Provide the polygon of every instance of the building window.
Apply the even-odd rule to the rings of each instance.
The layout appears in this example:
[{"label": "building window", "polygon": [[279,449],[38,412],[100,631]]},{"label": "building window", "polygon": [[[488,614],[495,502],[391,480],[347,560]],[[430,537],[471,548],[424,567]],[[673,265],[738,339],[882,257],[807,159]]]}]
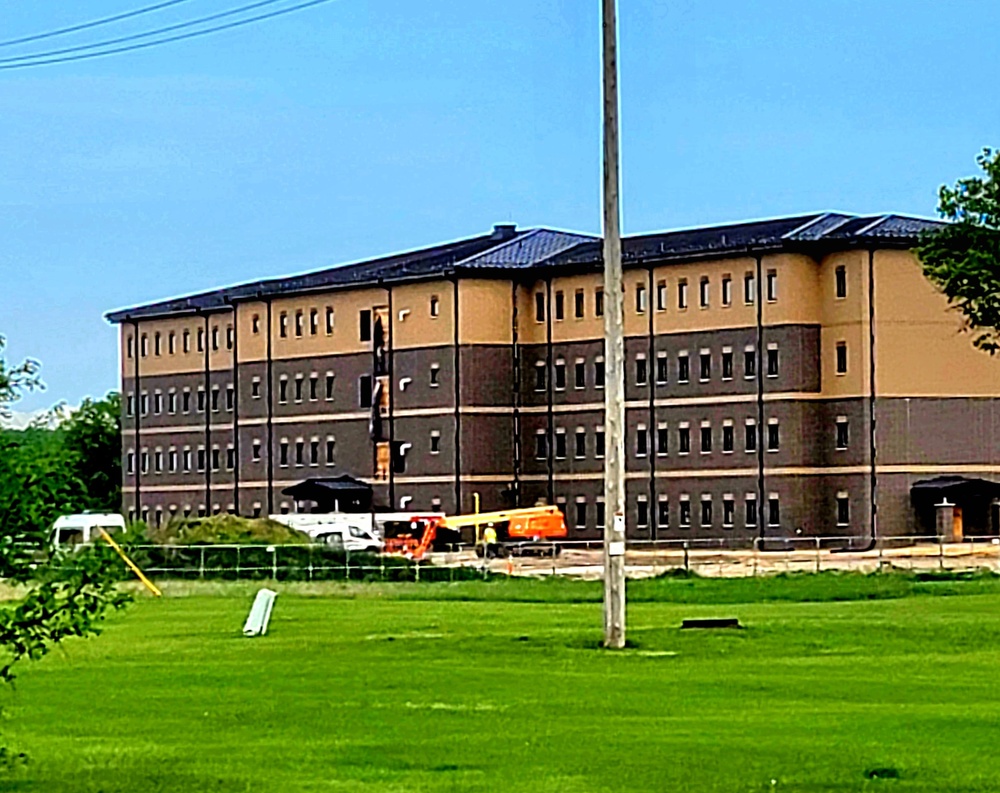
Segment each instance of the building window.
[{"label": "building window", "polygon": [[560,358],[555,361],[554,368],[554,389],[561,391],[566,389],[566,363],[564,359]]},{"label": "building window", "polygon": [[847,343],[841,341],[836,343],[836,374],[843,375],[847,373],[848,366]]},{"label": "building window", "polygon": [[685,384],[689,382],[690,378],[690,362],[688,353],[685,351],[678,354],[677,365],[678,363],[678,383]]},{"label": "building window", "polygon": [[198,387],[197,408],[198,412],[205,412],[207,404],[207,398],[206,393],[204,387]]},{"label": "building window", "polygon": [[602,426],[597,426],[595,430],[595,458],[600,459],[605,456],[605,428]]},{"label": "building window", "polygon": [[154,415],[159,415],[162,411],[162,393],[158,390],[154,392],[153,399],[153,411]]},{"label": "building window", "polygon": [[259,399],[261,396],[261,389],[260,391],[261,382],[260,377],[254,376],[251,382],[251,398],[255,399]]},{"label": "building window", "polygon": [[768,500],[768,525],[772,527],[776,527],[780,525],[780,506],[778,494],[770,494]]},{"label": "building window", "polygon": [[656,447],[657,455],[662,456],[668,455],[669,439],[668,425],[664,422],[660,422],[657,427],[656,442]]},{"label": "building window", "polygon": [[678,283],[677,296],[678,294],[678,308],[683,310],[687,308],[688,301],[687,294],[688,283],[686,279],[680,279]]},{"label": "building window", "polygon": [[535,438],[535,456],[537,460],[543,460],[547,459],[548,453],[548,448],[546,432],[543,430],[537,430]]},{"label": "building window", "polygon": [[659,528],[669,528],[669,498],[664,495],[660,495],[658,499],[657,524]]},{"label": "building window", "polygon": [[605,385],[605,362],[603,357],[599,356],[595,359],[595,389],[603,389]]},{"label": "building window", "polygon": [[849,428],[847,416],[838,416],[836,420],[836,450],[847,450],[849,442]]},{"label": "building window", "polygon": [[132,336],[127,336],[127,358],[133,358],[134,350],[134,340]]},{"label": "building window", "polygon": [[775,418],[768,419],[767,432],[767,450],[770,452],[777,452],[779,449],[779,421]]},{"label": "building window", "polygon": [[286,404],[288,400],[287,387],[288,383],[286,375],[281,375],[279,382],[279,391],[278,400],[280,404]]},{"label": "building window", "polygon": [[723,422],[722,433],[722,453],[732,453],[734,450],[734,427],[731,420],[726,420]]},{"label": "building window", "polygon": [[362,408],[368,408],[372,407],[372,375],[363,375],[359,377],[358,385],[359,399],[359,406]]},{"label": "building window", "polygon": [[260,328],[260,318],[258,314],[253,314],[251,321],[251,330],[254,335],[259,334]]},{"label": "building window", "polygon": [[261,460],[261,443],[259,439],[255,439],[252,444],[252,460],[256,462]]},{"label": "building window", "polygon": [[279,336],[282,338],[287,338],[288,332],[288,319],[287,312],[282,311],[279,315]]},{"label": "building window", "polygon": [[213,326],[211,330],[211,339],[212,351],[219,351],[219,326]]},{"label": "building window", "polygon": [[646,386],[648,383],[648,371],[647,362],[645,354],[637,354],[635,364],[636,386]]},{"label": "building window", "polygon": [[837,527],[847,527],[850,523],[850,509],[848,492],[838,492],[836,497],[837,515]]},{"label": "building window", "polygon": [[835,292],[837,300],[846,298],[847,292],[846,267],[841,265],[836,267],[835,272]]},{"label": "building window", "polygon": [[576,319],[582,319],[585,314],[585,291],[582,289],[576,289],[574,295],[574,314]]},{"label": "building window", "polygon": [[642,424],[637,425],[636,444],[636,457],[646,457],[648,454],[648,440],[649,436],[646,426]]},{"label": "building window", "polygon": [[649,526],[649,511],[648,498],[644,495],[639,495],[637,498],[637,526],[641,528],[645,528]]},{"label": "building window", "polygon": [[440,300],[438,295],[431,295],[429,301],[429,313],[432,319],[440,316]]},{"label": "building window", "polygon": [[578,529],[585,529],[587,526],[587,504],[586,499],[582,497],[578,497],[575,506],[575,527]]},{"label": "building window", "polygon": [[220,469],[221,461],[220,450],[216,445],[212,450],[211,454],[212,468],[213,471],[217,471]]},{"label": "building window", "polygon": [[535,321],[539,323],[545,322],[546,317],[545,302],[545,296],[544,292],[535,292]]},{"label": "building window", "polygon": [[594,297],[595,317],[603,317],[604,313],[604,295],[602,287],[596,287]]},{"label": "building window", "polygon": [[751,271],[744,274],[744,303],[747,305],[753,305],[755,302],[756,293],[755,282],[755,276]]},{"label": "building window", "polygon": [[191,405],[191,394],[190,389],[185,388],[185,389],[182,393],[182,412],[186,414],[190,413]]},{"label": "building window", "polygon": [[690,427],[687,422],[682,422],[678,428],[678,453],[682,455],[686,455],[690,453],[691,446]]},{"label": "building window", "polygon": [[235,390],[233,385],[227,385],[226,392],[226,410],[231,413],[234,409],[235,403]]},{"label": "building window", "polygon": [[189,330],[184,330],[182,336],[182,349],[185,354],[190,353],[191,347],[191,336]]},{"label": "building window", "polygon": [[688,495],[685,494],[680,496],[679,507],[679,524],[681,529],[690,529],[691,525],[691,508],[690,499]]},{"label": "building window", "polygon": [[557,460],[564,460],[567,456],[567,440],[565,428],[557,428],[555,432],[555,444],[554,455]]},{"label": "building window", "polygon": [[723,527],[731,529],[734,525],[735,507],[734,497],[730,494],[725,494],[723,497],[723,515],[722,519]]},{"label": "building window", "polygon": [[745,379],[752,379],[756,377],[756,350],[752,345],[748,345],[745,349],[744,354],[744,375]]},{"label": "building window", "polygon": [[319,377],[317,373],[313,373],[310,375],[309,390],[309,397],[310,401],[318,401],[318,387]]},{"label": "building window", "polygon": [[731,306],[732,302],[732,277],[728,273],[722,276],[721,285],[721,302],[722,306],[727,307]]},{"label": "building window", "polygon": [[226,465],[228,470],[234,470],[236,462],[235,449],[230,445],[227,449],[227,461]]},{"label": "building window", "polygon": [[778,377],[779,371],[779,364],[778,347],[776,343],[769,343],[767,350],[767,377],[772,378]]},{"label": "building window", "polygon": [[227,350],[233,351],[235,344],[235,331],[233,325],[228,325],[226,333],[226,342]]},{"label": "building window", "polygon": [[705,494],[701,498],[701,508],[700,521],[701,527],[706,528],[711,527],[713,519],[713,503],[711,495]]},{"label": "building window", "polygon": [[555,292],[555,320],[560,321],[564,320],[565,306],[564,293],[560,290]]},{"label": "building window", "polygon": [[440,444],[441,438],[440,431],[434,429],[430,434],[430,453],[435,455],[440,453]]},{"label": "building window", "polygon": [[305,458],[305,444],[304,439],[300,438],[296,440],[295,449],[295,462],[297,467],[303,467]]},{"label": "building window", "polygon": [[430,368],[430,379],[429,386],[435,388],[440,386],[440,364],[432,364]]},{"label": "building window", "polygon": [[333,401],[334,395],[335,375],[331,372],[327,372],[325,378],[325,401]]},{"label": "building window", "polygon": [[220,390],[219,386],[213,386],[211,392],[211,408],[212,412],[218,412],[220,408],[219,407],[219,402]]},{"label": "building window", "polygon": [[320,443],[319,438],[312,438],[310,442],[310,465],[315,467],[319,465]]},{"label": "building window", "polygon": [[139,399],[139,411],[140,415],[144,416],[148,414],[148,396],[147,392],[142,392]]},{"label": "building window", "polygon": [[757,448],[758,433],[755,419],[747,419],[745,425],[745,451],[748,453],[756,452]]},{"label": "building window", "polygon": [[577,427],[575,435],[575,457],[578,459],[582,459],[586,457],[586,430],[582,427]]},{"label": "building window", "polygon": [[775,302],[777,299],[777,271],[773,269],[768,269],[766,276],[766,284],[767,298],[768,302]]},{"label": "building window", "polygon": [[580,390],[586,388],[586,368],[585,359],[579,358],[575,360],[574,369],[574,385],[575,389]]},{"label": "building window", "polygon": [[161,332],[155,332],[154,337],[154,355],[158,357],[161,355]]},{"label": "building window", "polygon": [[746,494],[745,499],[745,526],[749,528],[757,526],[758,519],[757,516],[757,507],[756,494]]},{"label": "building window", "polygon": [[130,392],[127,394],[126,401],[126,416],[132,417],[134,413],[134,403],[135,401],[134,394]]},{"label": "building window", "polygon": [[335,438],[329,435],[326,440],[326,466],[332,466],[335,464]]},{"label": "building window", "polygon": [[304,332],[303,311],[304,310],[298,309],[295,314],[295,336],[298,338],[302,337]]},{"label": "building window", "polygon": [[656,305],[657,311],[665,311],[667,306],[667,284],[665,280],[661,280],[657,282],[656,293]]},{"label": "building window", "polygon": [[636,287],[636,312],[640,314],[645,313],[647,306],[647,297],[646,286],[640,282]]},{"label": "building window", "polygon": [[317,308],[310,308],[310,335],[316,336],[319,331],[319,313]]},{"label": "building window", "polygon": [[701,350],[699,358],[700,368],[700,381],[705,382],[709,381],[711,377],[711,371],[712,367],[711,360],[711,352],[708,350]]},{"label": "building window", "polygon": [[701,308],[708,308],[710,304],[710,280],[706,275],[700,278],[699,287],[699,304]]},{"label": "building window", "polygon": [[289,457],[288,453],[289,449],[289,444],[288,440],[283,438],[280,443],[279,450],[279,465],[282,467],[288,467],[289,461]]},{"label": "building window", "polygon": [[295,402],[299,403],[303,401],[303,382],[304,378],[302,374],[297,374],[295,382]]},{"label": "building window", "polygon": [[656,381],[658,385],[665,385],[668,381],[668,360],[666,352],[661,352],[657,354],[656,373]]},{"label": "building window", "polygon": [[133,475],[135,470],[135,453],[133,450],[129,450],[126,456],[126,473],[129,475]]},{"label": "building window", "polygon": [[702,454],[707,454],[712,452],[713,436],[711,425],[709,421],[702,421],[700,429],[700,449]]},{"label": "building window", "polygon": [[143,474],[147,474],[149,470],[149,453],[147,449],[143,448],[140,454],[140,472]]},{"label": "building window", "polygon": [[325,329],[327,335],[332,335],[334,331],[335,317],[333,307],[327,306],[325,310]]},{"label": "building window", "polygon": [[543,361],[537,361],[535,364],[535,383],[534,390],[537,392],[542,392],[546,390],[547,377],[546,374],[546,363]]},{"label": "building window", "polygon": [[171,356],[176,353],[176,333],[172,331],[168,335],[168,352]]},{"label": "building window", "polygon": [[372,313],[370,309],[363,309],[359,311],[359,340],[363,342],[367,342],[372,340]]},{"label": "building window", "polygon": [[605,504],[602,498],[599,497],[596,501],[595,505],[596,509],[595,526],[599,529],[603,529],[605,525]]},{"label": "building window", "polygon": [[197,332],[197,352],[204,352],[205,348],[205,332],[204,328],[199,328]]},{"label": "building window", "polygon": [[171,389],[168,393],[167,398],[167,411],[171,416],[177,413],[177,397],[175,389]]},{"label": "building window", "polygon": [[724,347],[722,351],[722,370],[721,375],[723,381],[733,380],[734,363],[733,350],[728,347]]}]

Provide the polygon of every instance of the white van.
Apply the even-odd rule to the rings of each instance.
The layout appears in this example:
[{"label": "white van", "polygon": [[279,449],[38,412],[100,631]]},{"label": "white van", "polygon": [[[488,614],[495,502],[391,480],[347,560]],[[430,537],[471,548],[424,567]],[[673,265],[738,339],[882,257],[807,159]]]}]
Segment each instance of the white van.
[{"label": "white van", "polygon": [[119,514],[84,513],[59,517],[54,523],[51,533],[51,545],[56,548],[70,548],[83,544],[94,542],[100,538],[100,530],[103,529],[110,534],[122,534],[127,531],[124,517]]},{"label": "white van", "polygon": [[310,513],[306,514],[280,514],[268,516],[271,520],[305,533],[318,542],[324,542],[351,552],[379,552],[382,548],[382,542],[372,528],[373,521],[371,513]]}]

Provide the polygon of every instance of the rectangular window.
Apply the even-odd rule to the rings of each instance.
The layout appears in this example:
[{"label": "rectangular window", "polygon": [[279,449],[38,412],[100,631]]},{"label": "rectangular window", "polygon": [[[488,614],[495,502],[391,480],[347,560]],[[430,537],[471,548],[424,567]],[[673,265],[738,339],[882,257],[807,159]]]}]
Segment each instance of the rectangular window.
[{"label": "rectangular window", "polygon": [[135,401],[133,393],[129,393],[126,398],[126,416],[133,416],[134,412],[134,403]]},{"label": "rectangular window", "polygon": [[198,412],[205,412],[207,403],[207,398],[206,393],[203,387],[199,387],[198,392],[197,402],[197,406]]},{"label": "rectangular window", "polygon": [[316,336],[319,331],[319,313],[317,308],[310,308],[310,335]]},{"label": "rectangular window", "polygon": [[252,461],[261,461],[261,445],[260,441],[255,439],[252,444]]},{"label": "rectangular window", "polygon": [[545,302],[545,296],[544,292],[535,292],[535,321],[540,323],[545,322],[546,317]]},{"label": "rectangular window", "polygon": [[598,426],[595,431],[595,458],[602,459],[605,455],[605,430],[603,426]]},{"label": "rectangular window", "polygon": [[648,500],[646,496],[641,495],[637,497],[637,526],[643,528],[648,527],[649,523],[649,509]]},{"label": "rectangular window", "polygon": [[236,457],[234,448],[230,446],[227,450],[226,464],[227,470],[234,470],[236,462]]},{"label": "rectangular window", "polygon": [[287,338],[288,332],[288,319],[287,312],[282,311],[279,315],[279,336],[282,338]]},{"label": "rectangular window", "polygon": [[191,406],[191,394],[189,389],[185,389],[182,395],[182,412],[186,414],[190,412]]},{"label": "rectangular window", "polygon": [[769,419],[767,429],[767,450],[770,452],[777,452],[779,449],[779,424],[777,419]]},{"label": "rectangular window", "polygon": [[773,343],[768,345],[767,354],[767,376],[770,378],[776,378],[779,373],[779,360],[777,344]]},{"label": "rectangular window", "polygon": [[849,498],[847,492],[839,492],[836,497],[837,513],[837,527],[847,527],[850,523],[850,511]]},{"label": "rectangular window", "polygon": [[335,439],[332,437],[327,437],[326,442],[326,466],[332,466],[335,464]]},{"label": "rectangular window", "polygon": [[657,428],[657,454],[660,456],[665,456],[668,454],[669,442],[669,433],[667,423],[660,423]]},{"label": "rectangular window", "polygon": [[168,336],[168,353],[172,355],[176,353],[176,336],[175,332],[171,331]]},{"label": "rectangular window", "polygon": [[318,401],[318,374],[314,373],[310,375],[309,390],[309,397],[310,401]]},{"label": "rectangular window", "polygon": [[658,527],[664,529],[669,528],[669,500],[667,496],[660,496],[658,502],[657,523]]},{"label": "rectangular window", "polygon": [[595,288],[594,300],[595,312],[595,317],[603,317],[604,313],[604,295],[602,287]]},{"label": "rectangular window", "polygon": [[332,307],[328,306],[325,311],[325,317],[326,335],[332,335],[334,331],[335,319],[334,310]]},{"label": "rectangular window", "polygon": [[303,439],[298,439],[295,446],[296,454],[296,466],[300,467],[304,466],[305,454],[305,444]]},{"label": "rectangular window", "polygon": [[563,291],[557,290],[555,293],[555,321],[563,321],[565,314],[565,300]]},{"label": "rectangular window", "polygon": [[700,430],[700,448],[702,454],[707,454],[712,452],[713,436],[712,429],[710,423],[706,422],[702,422]]},{"label": "rectangular window", "polygon": [[732,302],[732,279],[731,275],[727,274],[722,276],[721,285],[721,304],[725,307],[731,306]]},{"label": "rectangular window", "polygon": [[687,352],[683,352],[678,355],[677,364],[678,362],[678,383],[684,384],[689,382],[690,378],[690,362]]},{"label": "rectangular window", "polygon": [[748,345],[744,352],[744,375],[745,379],[752,379],[756,377],[756,352],[754,347]]},{"label": "rectangular window", "polygon": [[724,528],[732,528],[734,524],[735,510],[735,502],[732,495],[727,494],[723,496],[723,513],[722,522]]},{"label": "rectangular window", "polygon": [[203,447],[199,447],[197,451],[197,470],[200,472],[205,470],[206,466],[207,457],[206,456],[206,451]]},{"label": "rectangular window", "polygon": [[587,525],[587,505],[586,500],[577,499],[575,506],[575,527],[579,529],[585,529]]},{"label": "rectangular window", "polygon": [[135,455],[134,451],[128,451],[126,458],[126,473],[130,475],[134,475],[135,465]]},{"label": "rectangular window", "polygon": [[704,528],[711,527],[713,519],[713,502],[711,496],[703,495],[701,502],[701,526]]},{"label": "rectangular window", "polygon": [[547,459],[547,437],[544,430],[540,430],[536,432],[535,441],[535,458],[538,460],[543,460]]},{"label": "rectangular window", "polygon": [[687,292],[688,284],[686,279],[680,279],[678,283],[677,296],[678,294],[678,308],[683,310],[687,308],[688,303]]},{"label": "rectangular window", "polygon": [[218,326],[214,326],[211,330],[211,343],[213,351],[218,351],[219,347],[219,330]]},{"label": "rectangular window", "polygon": [[154,355],[158,357],[161,355],[161,332],[155,332],[154,337]]},{"label": "rectangular window", "polygon": [[565,429],[560,428],[555,431],[555,444],[554,455],[557,460],[564,460],[567,456],[567,439]]},{"label": "rectangular window", "polygon": [[260,318],[258,314],[252,315],[251,326],[252,333],[255,335],[259,334],[260,330]]},{"label": "rectangular window", "polygon": [[595,524],[597,529],[603,529],[605,525],[605,503],[600,497],[596,502],[596,515]]},{"label": "rectangular window", "polygon": [[722,449],[723,453],[732,453],[734,450],[734,427],[731,421],[728,421],[723,424],[722,431]]},{"label": "rectangular window", "polygon": [[585,388],[586,384],[586,365],[584,359],[576,359],[574,367],[574,387],[579,390]]},{"label": "rectangular window", "polygon": [[213,386],[211,392],[211,408],[212,412],[219,412],[219,406],[220,388],[217,386]]},{"label": "rectangular window", "polygon": [[184,472],[190,472],[192,465],[192,452],[189,447],[185,447],[183,451],[182,459],[183,469]]},{"label": "rectangular window", "polygon": [[745,526],[748,528],[757,526],[758,519],[757,514],[757,503],[755,494],[747,494],[745,497]]},{"label": "rectangular window", "polygon": [[162,411],[162,393],[159,391],[155,391],[153,397],[153,413],[158,416]]},{"label": "rectangular window", "polygon": [[127,336],[127,358],[133,358],[134,352],[134,340],[132,336]]},{"label": "rectangular window", "polygon": [[772,527],[776,527],[780,525],[780,508],[779,497],[775,494],[771,494],[768,499],[768,525]]},{"label": "rectangular window", "polygon": [[368,408],[372,407],[373,386],[371,375],[362,375],[359,378],[358,390],[359,388],[359,406],[362,408]]},{"label": "rectangular window", "polygon": [[191,347],[191,338],[189,330],[184,330],[182,336],[182,349],[184,353],[190,353]]},{"label": "rectangular window", "polygon": [[766,281],[767,298],[768,302],[775,302],[777,299],[777,271],[773,269],[767,270]]},{"label": "rectangular window", "polygon": [[205,346],[205,332],[204,328],[199,328],[197,334],[197,352],[204,352]]},{"label": "rectangular window", "polygon": [[700,278],[699,287],[699,304],[701,308],[708,308],[710,304],[710,281],[708,277],[704,276]]},{"label": "rectangular window", "polygon": [[691,506],[689,498],[686,494],[680,497],[679,508],[679,520],[680,528],[685,529],[689,529],[691,526]]},{"label": "rectangular window", "polygon": [[847,373],[848,365],[847,347],[846,342],[837,342],[836,347],[836,372],[839,376]]},{"label": "rectangular window", "polygon": [[176,413],[177,407],[177,396],[175,391],[171,390],[167,396],[167,412],[172,415]]},{"label": "rectangular window", "polygon": [[226,332],[226,344],[227,350],[233,350],[235,343],[235,331],[233,325],[228,325]]},{"label": "rectangular window", "polygon": [[666,352],[662,352],[657,355],[656,374],[656,380],[657,384],[662,385],[668,383],[668,360]]},{"label": "rectangular window", "polygon": [[318,466],[319,464],[320,443],[318,438],[313,438],[310,442],[310,466]]},{"label": "rectangular window", "polygon": [[325,397],[326,401],[332,401],[334,398],[335,375],[331,372],[327,372],[325,380]]},{"label": "rectangular window", "polygon": [[[140,395],[139,404],[139,413],[144,416],[148,414],[148,395],[145,391]],[[200,409],[204,409],[203,407]]]},{"label": "rectangular window", "polygon": [[700,381],[705,382],[709,381],[711,377],[711,371],[712,367],[711,362],[711,351],[702,350],[700,353]]},{"label": "rectangular window", "polygon": [[295,386],[295,400],[297,403],[302,402],[303,398],[303,376],[300,374],[296,375]]},{"label": "rectangular window", "polygon": [[282,375],[279,381],[279,392],[278,399],[279,403],[284,404],[288,402],[287,387],[288,384],[286,376]]},{"label": "rectangular window", "polygon": [[432,318],[436,318],[440,316],[440,300],[438,295],[431,295],[429,302],[429,313]]},{"label": "rectangular window", "polygon": [[554,388],[561,391],[566,389],[566,364],[565,360],[560,358],[555,361],[554,368]]},{"label": "rectangular window", "polygon": [[682,423],[678,429],[678,454],[685,455],[690,453],[691,446],[690,427],[686,423]]},{"label": "rectangular window", "polygon": [[440,383],[440,364],[432,364],[430,368],[430,387],[439,387]]},{"label": "rectangular window", "polygon": [[754,305],[756,294],[755,277],[751,271],[744,274],[744,303],[747,305]]},{"label": "rectangular window", "polygon": [[641,283],[636,285],[636,312],[640,314],[645,313],[647,306],[647,299],[646,286]]},{"label": "rectangular window", "polygon": [[745,425],[745,451],[748,453],[756,452],[757,448],[758,433],[755,419],[747,419]]},{"label": "rectangular window", "polygon": [[218,447],[213,447],[211,453],[212,471],[219,471],[221,464],[221,460],[220,451]]},{"label": "rectangular window", "polygon": [[657,311],[665,311],[667,306],[667,284],[665,280],[661,280],[657,282],[656,289],[656,307]]},{"label": "rectangular window", "polygon": [[229,412],[233,412],[235,405],[235,390],[233,385],[227,385],[226,392],[226,410]]},{"label": "rectangular window", "polygon": [[636,457],[646,457],[648,454],[648,439],[649,437],[647,429],[645,425],[641,424],[637,426],[636,443]]},{"label": "rectangular window", "polygon": [[644,354],[641,354],[636,357],[635,364],[636,386],[646,386],[648,383],[648,374],[647,361]]},{"label": "rectangular window", "polygon": [[585,293],[583,289],[576,289],[574,295],[574,313],[576,318],[579,319],[583,318],[585,313]]},{"label": "rectangular window", "polygon": [[605,385],[605,362],[603,357],[599,357],[595,359],[595,389],[603,389]]},{"label": "rectangular window", "polygon": [[359,311],[359,340],[363,342],[367,342],[372,340],[372,313],[370,309],[364,309]]},{"label": "rectangular window", "polygon": [[279,452],[279,464],[283,467],[287,467],[289,463],[289,444],[287,439],[282,439],[280,443]]},{"label": "rectangular window", "polygon": [[836,299],[845,299],[847,295],[846,267],[841,265],[836,267],[835,272],[835,289]]},{"label": "rectangular window", "polygon": [[302,337],[304,332],[304,323],[303,319],[304,315],[302,310],[300,309],[296,311],[295,318],[295,337]]},{"label": "rectangular window", "polygon": [[586,432],[584,428],[578,427],[575,434],[575,457],[578,459],[582,459],[586,457]]},{"label": "rectangular window", "polygon": [[849,442],[849,427],[847,417],[841,416],[836,418],[836,450],[847,450]]},{"label": "rectangular window", "polygon": [[723,348],[722,353],[722,369],[721,376],[723,380],[733,380],[734,362],[733,352],[731,348]]},{"label": "rectangular window", "polygon": [[543,361],[537,361],[535,364],[535,383],[534,390],[537,392],[541,392],[545,391],[547,386],[546,363]]}]

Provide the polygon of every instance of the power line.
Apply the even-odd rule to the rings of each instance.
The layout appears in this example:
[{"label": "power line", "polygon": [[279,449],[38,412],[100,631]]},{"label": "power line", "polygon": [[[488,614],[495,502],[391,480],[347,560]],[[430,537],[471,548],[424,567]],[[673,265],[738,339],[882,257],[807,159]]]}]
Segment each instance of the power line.
[{"label": "power line", "polygon": [[275,4],[286,0],[258,0],[252,3],[195,19],[166,26],[142,32],[96,42],[53,50],[32,53],[25,55],[13,56],[0,59],[0,64],[29,61],[77,52],[98,49],[141,39],[148,38],[177,30],[193,27],[220,19],[251,11],[257,8]]},{"label": "power line", "polygon": [[119,14],[67,27],[15,39],[0,41],[0,47],[11,46],[49,38],[67,34],[108,24],[149,13],[185,2],[190,0],[167,0],[159,3]]},{"label": "power line", "polygon": [[149,48],[178,41],[199,37],[269,19],[300,10],[334,1],[335,0],[311,0],[287,8],[281,9],[245,19],[239,20],[203,30],[178,35],[143,43],[130,45],[97,52],[16,63],[0,63],[0,71],[63,63],[90,59]]}]

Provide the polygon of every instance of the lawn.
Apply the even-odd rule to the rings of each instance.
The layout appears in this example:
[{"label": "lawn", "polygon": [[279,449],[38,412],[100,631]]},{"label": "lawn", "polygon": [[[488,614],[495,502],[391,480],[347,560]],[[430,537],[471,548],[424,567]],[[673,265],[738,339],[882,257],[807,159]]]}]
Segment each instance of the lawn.
[{"label": "lawn", "polygon": [[[762,582],[677,580],[634,586],[629,621],[634,648],[618,653],[599,650],[601,611],[596,587],[571,582],[281,587],[269,636],[254,640],[239,636],[254,588],[244,584],[169,587],[162,602],[144,598],[111,620],[104,634],[22,668],[15,693],[5,693],[5,743],[30,753],[30,764],[0,783],[2,790],[47,791],[510,791],[1000,791],[1000,684],[1000,586],[994,578],[952,583],[888,577],[822,576]],[[746,627],[738,631],[680,631],[682,617],[737,616]],[[868,779],[873,769],[891,769],[898,779]]]}]

